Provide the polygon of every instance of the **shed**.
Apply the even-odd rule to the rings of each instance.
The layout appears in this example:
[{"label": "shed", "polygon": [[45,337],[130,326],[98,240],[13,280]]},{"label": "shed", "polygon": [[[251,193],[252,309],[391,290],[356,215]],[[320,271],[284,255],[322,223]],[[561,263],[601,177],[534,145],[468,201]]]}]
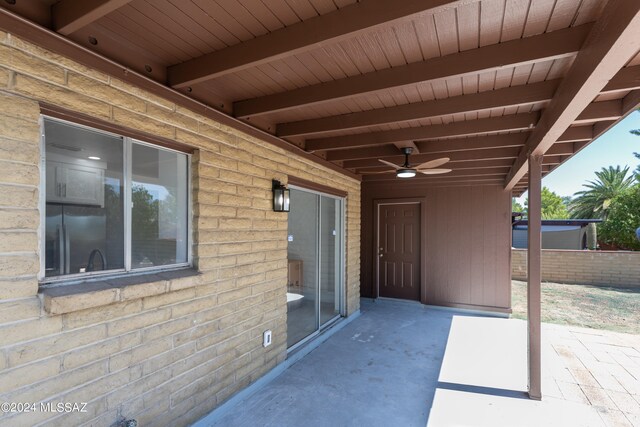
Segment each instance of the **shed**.
[{"label": "shed", "polygon": [[[587,249],[587,224],[603,222],[599,219],[571,219],[569,220],[542,220],[542,249],[557,249],[578,250]],[[512,248],[526,249],[528,244],[528,220],[524,219],[514,221],[512,228]]]}]

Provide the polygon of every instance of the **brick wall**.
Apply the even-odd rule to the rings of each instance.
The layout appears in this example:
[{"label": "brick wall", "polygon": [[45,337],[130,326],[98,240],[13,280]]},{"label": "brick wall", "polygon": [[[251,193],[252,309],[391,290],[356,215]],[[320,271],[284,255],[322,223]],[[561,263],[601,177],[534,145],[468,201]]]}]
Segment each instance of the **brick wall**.
[{"label": "brick wall", "polygon": [[[359,309],[360,186],[359,182],[187,110],[158,97],[6,34],[0,31],[0,401],[21,402],[89,402],[88,412],[64,415],[54,413],[0,414],[0,425],[33,425],[47,420],[51,425],[88,423],[109,426],[120,417],[135,418],[143,425],[184,425],[194,421],[283,361],[286,354],[287,215],[271,211],[271,178],[287,182],[288,174],[347,191],[346,303],[349,315]],[[103,303],[104,292],[44,305],[44,295],[38,294],[39,246],[39,100],[193,146],[199,150],[193,157],[194,217],[194,259],[200,276],[175,280],[164,276],[148,286],[113,291]],[[263,349],[261,333],[266,329],[273,329],[273,345]]]},{"label": "brick wall", "polygon": [[[556,250],[542,250],[542,280],[551,282],[583,284],[602,286],[623,286],[640,287],[640,252],[624,252]],[[519,249],[512,249],[512,278],[518,280],[526,280],[527,274],[527,250]]]}]

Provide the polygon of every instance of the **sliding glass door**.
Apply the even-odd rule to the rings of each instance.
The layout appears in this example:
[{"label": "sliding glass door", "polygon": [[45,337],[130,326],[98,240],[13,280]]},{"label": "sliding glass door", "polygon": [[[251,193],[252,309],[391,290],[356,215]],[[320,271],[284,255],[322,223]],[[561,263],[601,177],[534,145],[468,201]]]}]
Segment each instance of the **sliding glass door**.
[{"label": "sliding glass door", "polygon": [[324,327],[341,314],[342,297],[343,257],[343,199],[297,188],[291,188],[291,209],[288,219],[288,283],[287,296],[288,316],[287,320],[288,330],[288,347],[292,347]]}]

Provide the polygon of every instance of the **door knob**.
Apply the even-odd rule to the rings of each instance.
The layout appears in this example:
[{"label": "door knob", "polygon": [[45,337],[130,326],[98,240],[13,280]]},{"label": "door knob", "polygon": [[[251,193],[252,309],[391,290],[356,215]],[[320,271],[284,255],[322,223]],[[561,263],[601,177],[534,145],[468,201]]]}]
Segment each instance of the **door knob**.
[{"label": "door knob", "polygon": [[383,257],[383,254],[381,253],[380,252],[379,257]]}]

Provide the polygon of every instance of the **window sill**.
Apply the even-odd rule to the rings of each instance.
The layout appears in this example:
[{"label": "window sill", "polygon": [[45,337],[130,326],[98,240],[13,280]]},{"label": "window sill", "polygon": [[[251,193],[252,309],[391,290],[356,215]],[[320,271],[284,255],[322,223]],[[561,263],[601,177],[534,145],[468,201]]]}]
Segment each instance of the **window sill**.
[{"label": "window sill", "polygon": [[40,290],[44,301],[44,309],[48,314],[59,315],[96,307],[158,295],[197,286],[201,281],[197,278],[201,275],[193,267],[177,270],[151,273],[147,274],[122,276],[110,279],[106,278],[82,282],[77,284],[54,287]]}]

